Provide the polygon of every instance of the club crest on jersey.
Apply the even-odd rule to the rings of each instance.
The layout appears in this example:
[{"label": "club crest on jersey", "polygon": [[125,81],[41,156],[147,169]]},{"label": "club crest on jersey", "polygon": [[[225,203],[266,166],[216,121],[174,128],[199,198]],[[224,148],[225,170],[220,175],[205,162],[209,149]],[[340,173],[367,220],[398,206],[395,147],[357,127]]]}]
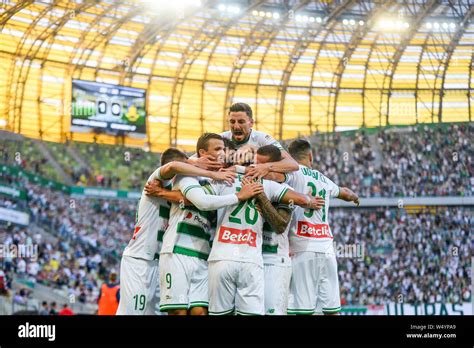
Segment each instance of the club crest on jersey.
[{"label": "club crest on jersey", "polygon": [[328,224],[313,224],[306,221],[298,221],[297,235],[302,237],[317,238],[333,238]]},{"label": "club crest on jersey", "polygon": [[250,229],[243,230],[222,226],[221,226],[219,230],[219,235],[218,240],[223,243],[236,244],[246,244],[252,247],[256,247],[257,236],[256,232],[255,232]]}]

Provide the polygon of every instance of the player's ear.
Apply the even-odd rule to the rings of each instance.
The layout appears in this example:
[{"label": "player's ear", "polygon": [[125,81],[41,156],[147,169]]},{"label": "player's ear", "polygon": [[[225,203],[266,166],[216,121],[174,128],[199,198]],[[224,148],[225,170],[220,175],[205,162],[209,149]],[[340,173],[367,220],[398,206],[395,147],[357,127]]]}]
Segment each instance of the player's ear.
[{"label": "player's ear", "polygon": [[254,123],[254,119],[253,118],[249,118],[250,120],[249,119],[250,125],[250,127],[253,127]]},{"label": "player's ear", "polygon": [[310,163],[313,163],[313,155],[311,150],[309,153],[309,159]]}]

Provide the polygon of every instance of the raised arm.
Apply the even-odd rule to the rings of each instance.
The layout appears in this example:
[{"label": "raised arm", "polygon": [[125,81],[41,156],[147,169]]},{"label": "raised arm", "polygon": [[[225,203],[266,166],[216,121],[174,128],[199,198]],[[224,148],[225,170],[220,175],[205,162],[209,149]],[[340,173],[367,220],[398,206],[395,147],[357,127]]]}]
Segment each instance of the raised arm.
[{"label": "raised arm", "polygon": [[192,205],[192,203],[188,200],[185,197],[181,192],[177,190],[169,190],[162,187],[160,181],[156,179],[146,184],[144,189],[147,196],[158,197],[173,203],[179,203],[183,202],[187,206]]},{"label": "raised arm", "polygon": [[177,161],[173,161],[161,167],[158,179],[162,179],[167,180],[172,179],[176,175],[198,176],[202,176],[210,178],[216,180],[223,180],[230,184],[235,180],[235,174],[228,172],[218,172],[206,170],[187,163]]},{"label": "raised arm", "polygon": [[277,162],[270,162],[258,164],[252,167],[248,167],[246,171],[246,175],[253,179],[261,179],[267,175],[271,172],[282,173],[286,173],[295,171],[299,169],[298,163],[291,157],[289,153],[283,150],[281,154],[283,158]]},{"label": "raised arm", "polygon": [[197,155],[194,155],[189,158],[188,157],[187,163],[200,168],[210,170],[217,170],[223,167],[223,163],[219,162],[215,157],[209,155],[205,156],[197,157]]},{"label": "raised arm", "polygon": [[206,195],[204,190],[200,187],[196,186],[184,192],[185,197],[198,209],[204,211],[215,210],[227,206],[236,204],[240,201],[244,201],[249,199],[262,192],[263,192],[263,187],[260,183],[256,182],[249,185],[243,186],[241,190],[237,193],[220,196],[210,195]]},{"label": "raised arm", "polygon": [[285,182],[285,174],[274,172],[270,172],[270,173],[263,177],[263,179],[275,181],[276,182],[281,183]]},{"label": "raised arm", "polygon": [[306,208],[318,210],[324,207],[325,201],[322,197],[318,196],[313,197],[308,195],[301,194],[291,190],[287,190],[281,199],[281,203],[294,204]]},{"label": "raised arm", "polygon": [[348,188],[346,187],[340,187],[339,190],[339,194],[337,198],[338,198],[345,201],[352,202],[358,206],[360,205],[359,199],[358,195]]}]

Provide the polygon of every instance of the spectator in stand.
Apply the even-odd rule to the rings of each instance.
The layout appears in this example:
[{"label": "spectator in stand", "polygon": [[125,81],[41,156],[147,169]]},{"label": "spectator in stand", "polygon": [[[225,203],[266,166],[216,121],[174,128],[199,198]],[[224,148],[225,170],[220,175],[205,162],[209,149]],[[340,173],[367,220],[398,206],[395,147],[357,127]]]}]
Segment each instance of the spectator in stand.
[{"label": "spectator in stand", "polygon": [[63,315],[68,316],[74,315],[76,314],[72,311],[73,310],[69,308],[67,303],[66,303],[62,305],[64,306],[63,307],[62,309],[59,313],[59,315]]},{"label": "spectator in stand", "polygon": [[57,306],[56,302],[52,302],[50,306],[50,310],[49,314],[52,315],[56,315],[58,314],[57,310]]},{"label": "spectator in stand", "polygon": [[7,278],[6,275],[3,270],[0,269],[0,296],[9,296],[8,286],[7,282]]},{"label": "spectator in stand", "polygon": [[109,278],[109,281],[103,284],[99,295],[98,306],[98,315],[115,315],[119,304],[120,298],[120,288],[118,283],[117,274],[115,271],[112,271]]},{"label": "spectator in stand", "polygon": [[49,315],[50,313],[48,306],[48,305],[47,301],[43,301],[42,304],[42,306],[39,312],[39,315]]}]

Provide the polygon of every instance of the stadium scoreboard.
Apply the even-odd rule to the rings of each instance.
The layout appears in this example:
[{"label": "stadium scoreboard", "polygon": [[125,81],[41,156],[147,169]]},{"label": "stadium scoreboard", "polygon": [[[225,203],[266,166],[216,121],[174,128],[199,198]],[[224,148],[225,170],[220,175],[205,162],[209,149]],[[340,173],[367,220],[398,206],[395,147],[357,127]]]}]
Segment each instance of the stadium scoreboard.
[{"label": "stadium scoreboard", "polygon": [[82,132],[87,132],[97,130],[110,134],[115,135],[127,133],[134,133],[138,135],[146,135],[146,90],[142,89],[128,87],[89,81],[77,80],[72,80],[71,123],[71,131]]}]

